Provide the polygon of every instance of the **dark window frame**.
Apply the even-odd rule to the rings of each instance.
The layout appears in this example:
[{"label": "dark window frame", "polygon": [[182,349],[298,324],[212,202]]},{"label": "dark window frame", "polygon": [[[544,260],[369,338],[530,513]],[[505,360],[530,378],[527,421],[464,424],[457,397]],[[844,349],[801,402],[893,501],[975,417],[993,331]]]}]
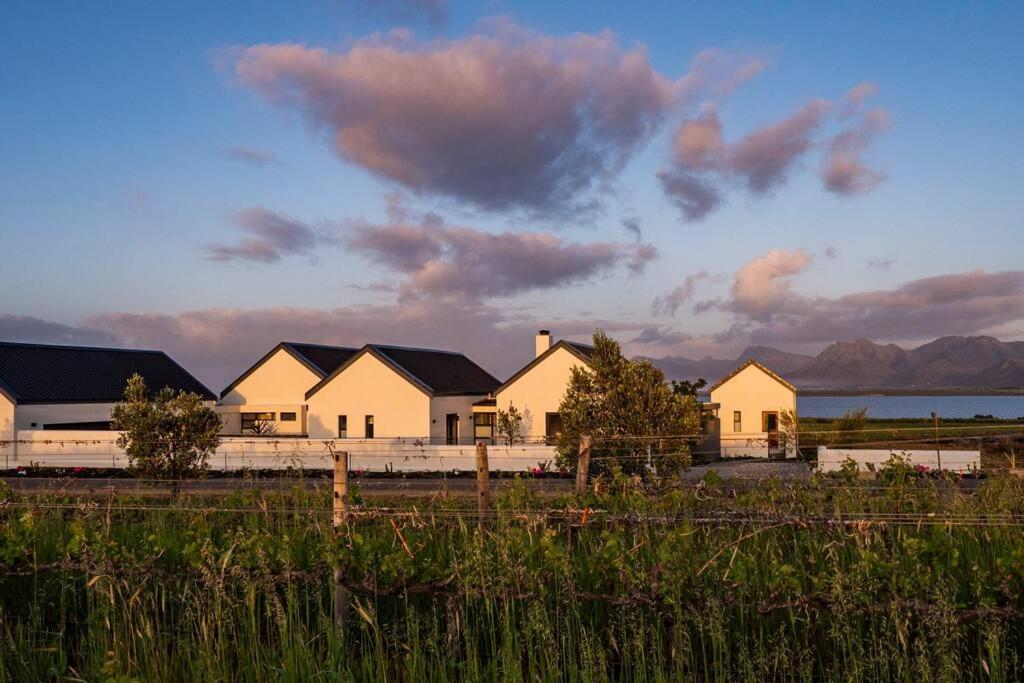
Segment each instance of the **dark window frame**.
[{"label": "dark window frame", "polygon": [[275,412],[243,412],[240,419],[241,421],[240,428],[241,432],[254,431],[256,422],[260,421],[277,423]]},{"label": "dark window frame", "polygon": [[345,439],[343,438],[348,438],[347,415],[337,415],[338,419],[337,428],[338,438]]},{"label": "dark window frame", "polygon": [[279,416],[279,422],[293,422],[297,421],[297,412],[291,411],[287,411],[285,412],[281,412]]},{"label": "dark window frame", "polygon": [[365,415],[364,420],[364,438],[369,439],[375,438],[375,424],[374,415]]},{"label": "dark window frame", "polygon": [[742,412],[734,409],[733,414],[733,433],[742,433]]}]

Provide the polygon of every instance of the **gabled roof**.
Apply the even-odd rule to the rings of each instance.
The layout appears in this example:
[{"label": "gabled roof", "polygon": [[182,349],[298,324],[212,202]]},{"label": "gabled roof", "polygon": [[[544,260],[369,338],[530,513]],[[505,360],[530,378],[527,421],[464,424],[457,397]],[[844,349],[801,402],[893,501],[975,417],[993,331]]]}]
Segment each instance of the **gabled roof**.
[{"label": "gabled roof", "polygon": [[214,400],[212,392],[162,351],[103,348],[0,342],[0,390],[18,404],[41,403],[114,402],[123,399],[128,378],[137,373],[144,378],[149,389],[155,391],[167,387],[196,393],[206,400]]},{"label": "gabled roof", "polygon": [[751,358],[720,380],[708,390],[709,394],[719,388],[748,367],[754,366],[790,390],[796,392],[797,388],[769,369],[755,360]]},{"label": "gabled roof", "polygon": [[429,396],[485,395],[495,390],[499,383],[497,379],[461,353],[439,350],[368,344],[331,372],[306,393],[307,400],[362,356],[370,354],[394,370],[412,384]]},{"label": "gabled roof", "polygon": [[270,359],[278,350],[283,350],[294,358],[321,379],[325,377],[357,353],[359,349],[323,345],[291,342],[281,342],[272,349],[221,392],[220,397],[223,398]]},{"label": "gabled roof", "polygon": [[547,358],[552,355],[559,349],[564,349],[574,355],[585,364],[589,367],[594,351],[594,347],[590,345],[564,340],[560,340],[543,353],[521,369],[495,390],[495,394],[505,389]]}]

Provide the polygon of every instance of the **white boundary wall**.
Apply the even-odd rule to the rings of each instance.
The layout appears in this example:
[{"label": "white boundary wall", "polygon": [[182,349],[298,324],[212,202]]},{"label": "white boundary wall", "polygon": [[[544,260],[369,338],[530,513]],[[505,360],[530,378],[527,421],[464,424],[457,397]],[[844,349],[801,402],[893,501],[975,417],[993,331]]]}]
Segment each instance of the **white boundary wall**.
[{"label": "white boundary wall", "polygon": [[[209,461],[210,469],[332,469],[331,449],[349,452],[350,469],[372,471],[475,471],[475,445],[418,445],[415,440],[303,439],[240,437],[222,437],[220,446]],[[0,444],[0,465],[7,469],[34,464],[47,467],[86,468],[127,467],[127,457],[116,445],[117,431],[96,432],[64,430],[21,430],[17,432],[17,444]],[[553,463],[555,456],[555,447],[531,444],[519,444],[512,446],[488,445],[489,469],[505,471],[528,471],[544,462]]]},{"label": "white boundary wall", "polygon": [[942,469],[957,472],[966,472],[980,468],[980,451],[942,450],[937,454],[936,450],[916,450],[904,451],[900,450],[831,448],[820,446],[818,450],[818,469],[825,473],[839,471],[848,458],[857,462],[861,471],[869,471],[867,465],[871,463],[878,471],[894,454],[907,456],[913,465],[922,465],[932,469],[938,469],[940,453]]}]

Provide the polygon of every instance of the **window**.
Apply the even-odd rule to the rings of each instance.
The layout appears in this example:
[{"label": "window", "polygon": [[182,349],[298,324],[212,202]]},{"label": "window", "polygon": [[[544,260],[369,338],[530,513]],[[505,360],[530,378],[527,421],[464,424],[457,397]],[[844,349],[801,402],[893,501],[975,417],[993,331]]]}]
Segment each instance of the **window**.
[{"label": "window", "polygon": [[342,439],[347,438],[347,415],[338,415],[338,438]]},{"label": "window", "polygon": [[742,432],[742,428],[741,411],[734,411],[733,416],[733,432],[738,433]]},{"label": "window", "polygon": [[550,412],[545,414],[545,427],[546,445],[555,445],[558,436],[562,429],[562,417],[560,413],[556,412]]},{"label": "window", "polygon": [[374,438],[374,415],[366,415],[365,418],[365,438]]},{"label": "window", "polygon": [[281,412],[280,415],[280,421],[285,422],[294,422],[297,418],[297,414],[294,412]]},{"label": "window", "polygon": [[261,412],[259,413],[241,413],[241,431],[257,434],[267,433],[273,426],[275,419],[275,413],[271,412]]},{"label": "window", "polygon": [[474,440],[486,440],[493,441],[495,428],[496,417],[495,413],[479,412],[473,414],[474,428]]}]

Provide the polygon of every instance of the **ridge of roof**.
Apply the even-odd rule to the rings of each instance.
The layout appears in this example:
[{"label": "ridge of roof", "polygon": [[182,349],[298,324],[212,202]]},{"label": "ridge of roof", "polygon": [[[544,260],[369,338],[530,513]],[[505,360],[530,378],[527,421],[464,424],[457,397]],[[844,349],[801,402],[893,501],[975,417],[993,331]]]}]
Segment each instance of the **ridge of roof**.
[{"label": "ridge of roof", "polygon": [[721,379],[708,389],[709,394],[720,387],[747,368],[753,366],[760,370],[787,388],[795,392],[799,391],[795,386],[770,369],[754,359],[749,359],[738,367]]},{"label": "ridge of roof", "polygon": [[0,340],[0,346],[69,350],[92,351],[110,352],[127,353],[146,353],[167,355],[165,351],[154,349],[139,349],[119,347],[111,347],[89,346],[69,344],[57,344],[33,342],[21,342]]},{"label": "ridge of roof", "polygon": [[560,348],[564,349],[571,353],[589,366],[591,362],[591,354],[584,351],[593,352],[594,346],[562,339],[552,345],[543,353],[536,357],[494,390],[495,394],[505,389]]},{"label": "ridge of roof", "polygon": [[[468,386],[474,383],[482,383],[488,385],[496,385],[499,381],[461,352],[436,349],[396,346],[370,343],[366,345],[346,361],[325,377],[305,394],[306,399],[310,398],[337,376],[364,355],[368,354],[372,355],[429,396],[471,395],[491,393],[493,386]],[[476,377],[471,378],[463,377],[464,386],[445,387],[425,376],[424,368],[409,367],[409,359],[395,358],[400,353],[410,353],[420,355],[441,355],[464,361],[462,368],[453,368],[452,373],[459,371],[464,375],[468,372]]]}]

